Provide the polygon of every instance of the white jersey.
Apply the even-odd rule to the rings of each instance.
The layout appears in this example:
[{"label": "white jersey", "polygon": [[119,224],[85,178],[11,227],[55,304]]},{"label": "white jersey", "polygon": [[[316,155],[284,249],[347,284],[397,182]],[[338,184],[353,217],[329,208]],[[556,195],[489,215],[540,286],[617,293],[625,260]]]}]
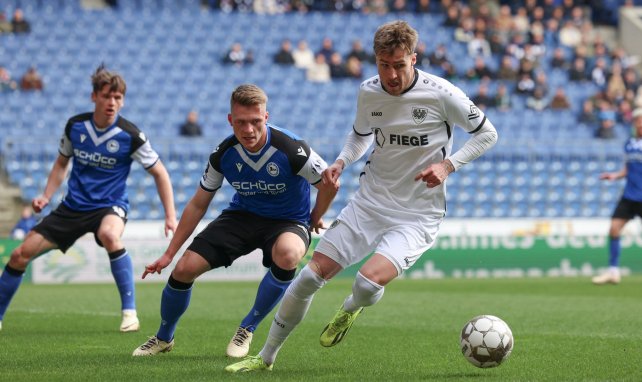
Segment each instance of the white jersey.
[{"label": "white jersey", "polygon": [[494,130],[484,115],[461,90],[446,80],[416,69],[415,81],[407,91],[398,96],[389,95],[382,86],[378,75],[363,82],[359,91],[357,113],[353,127],[355,133],[361,136],[374,135],[374,148],[366,164],[360,180],[360,187],[353,201],[369,209],[376,210],[385,215],[406,221],[410,219],[420,223],[444,216],[446,208],[446,183],[429,189],[424,182],[413,179],[430,164],[438,163],[450,157],[453,143],[453,129],[456,124],[471,134],[477,132],[486,124]]}]

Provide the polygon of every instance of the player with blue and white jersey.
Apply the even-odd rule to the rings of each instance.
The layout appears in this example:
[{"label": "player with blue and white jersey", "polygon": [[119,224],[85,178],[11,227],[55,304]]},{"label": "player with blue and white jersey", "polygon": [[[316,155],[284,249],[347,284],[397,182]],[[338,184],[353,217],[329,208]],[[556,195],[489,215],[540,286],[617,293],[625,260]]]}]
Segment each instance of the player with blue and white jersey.
[{"label": "player with blue and white jersey", "polygon": [[592,278],[592,282],[597,285],[610,284],[618,284],[621,280],[619,265],[620,261],[621,247],[620,241],[621,233],[626,223],[637,216],[642,217],[642,108],[636,108],[633,113],[633,122],[634,136],[627,140],[624,147],[625,157],[625,166],[619,171],[600,174],[600,179],[612,181],[626,177],[626,181],[623,193],[612,215],[609,233],[609,267],[607,271]]},{"label": "player with blue and white jersey", "polygon": [[[385,286],[414,264],[433,244],[446,211],[445,182],[449,174],[480,156],[497,142],[497,132],[491,123],[461,90],[446,80],[415,69],[418,33],[404,21],[392,21],[381,26],[375,33],[374,44],[378,75],[363,82],[359,91],[355,121],[344,147],[336,160],[323,174],[323,182],[335,184],[345,167],[356,161],[373,146],[360,178],[360,188],[320,240],[311,259],[287,290],[276,314],[265,344],[259,354],[226,367],[228,372],[243,372],[259,370],[271,370],[280,349],[291,332],[303,319],[316,292],[341,271],[371,255],[357,273],[352,290],[330,323],[323,329],[320,340],[321,346],[334,346],[342,340],[364,307],[374,305],[382,298]],[[455,124],[471,135],[459,150],[451,154]]]},{"label": "player with blue and white jersey", "polygon": [[122,318],[120,332],[138,331],[140,325],[136,312],[134,279],[131,259],[121,240],[127,219],[129,207],[126,189],[126,181],[133,161],[140,163],[154,178],[160,199],[165,210],[165,235],[177,227],[172,187],[168,173],[144,134],[132,123],[118,114],[125,103],[126,83],[120,75],[107,71],[101,64],[92,77],[92,100],[95,104],[94,112],[77,115],[68,120],[60,142],[59,155],[49,175],[44,192],[32,201],[32,208],[38,213],[49,204],[50,199],[65,179],[70,164],[74,163],[68,181],[68,190],[60,205],[33,228],[20,246],[14,250],[0,280],[0,327],[5,312],[22,279],[25,270],[29,262],[52,249],[59,249],[65,253],[79,237],[89,232],[93,233],[97,243],[108,251],[110,266],[121,297]]},{"label": "player with blue and white jersey", "polygon": [[[204,173],[196,192],[184,210],[175,234],[163,255],[153,263],[146,267],[143,278],[150,273],[159,273],[170,264],[180,248],[191,235],[202,218],[215,194],[226,180],[236,191],[229,206],[194,239],[177,263],[162,294],[161,307],[161,324],[157,333],[133,352],[133,356],[144,356],[170,351],[174,344],[174,334],[178,321],[189,305],[193,282],[204,272],[221,267],[228,267],[238,258],[258,249],[262,249],[264,266],[270,268],[259,285],[254,305],[239,326],[227,347],[226,354],[231,357],[243,357],[248,353],[254,330],[279,301],[294,278],[298,264],[307,251],[310,241],[309,229],[317,231],[324,226],[322,218],[336,194],[338,186],[321,180],[321,174],[327,167],[325,161],[302,140],[290,132],[268,124],[267,95],[256,85],[241,85],[232,92],[228,120],[235,133],[223,141],[210,156]],[[310,208],[310,183],[319,190],[314,207]]]}]

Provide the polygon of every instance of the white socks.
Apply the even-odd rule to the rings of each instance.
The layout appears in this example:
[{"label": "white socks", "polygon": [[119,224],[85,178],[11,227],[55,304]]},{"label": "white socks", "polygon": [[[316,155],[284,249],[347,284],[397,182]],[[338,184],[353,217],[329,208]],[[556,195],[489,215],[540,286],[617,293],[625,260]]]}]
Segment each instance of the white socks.
[{"label": "white socks", "polygon": [[362,307],[370,306],[376,303],[382,298],[384,291],[384,287],[368,279],[359,272],[358,271],[352,288],[353,293],[345,299],[343,306],[343,309],[348,312],[353,313],[360,309]]},{"label": "white socks", "polygon": [[319,276],[306,265],[288,288],[285,293],[270,329],[265,345],[259,354],[267,364],[273,364],[276,358],[278,352],[289,335],[305,316],[313,299],[314,294],[322,287],[326,284],[326,280]]}]

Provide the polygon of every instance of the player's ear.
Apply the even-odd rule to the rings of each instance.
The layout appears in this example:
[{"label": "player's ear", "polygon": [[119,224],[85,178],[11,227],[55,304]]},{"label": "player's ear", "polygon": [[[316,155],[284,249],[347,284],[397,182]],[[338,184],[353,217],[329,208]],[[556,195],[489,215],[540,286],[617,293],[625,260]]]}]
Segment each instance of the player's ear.
[{"label": "player's ear", "polygon": [[265,116],[265,120],[268,121],[269,117],[269,113],[266,109]]},{"label": "player's ear", "polygon": [[91,95],[91,100],[94,104],[96,102],[96,98],[97,96],[95,92],[92,92]]},{"label": "player's ear", "polygon": [[227,117],[228,121],[229,122],[232,127],[233,125],[232,121],[232,117],[231,113],[228,113]]}]

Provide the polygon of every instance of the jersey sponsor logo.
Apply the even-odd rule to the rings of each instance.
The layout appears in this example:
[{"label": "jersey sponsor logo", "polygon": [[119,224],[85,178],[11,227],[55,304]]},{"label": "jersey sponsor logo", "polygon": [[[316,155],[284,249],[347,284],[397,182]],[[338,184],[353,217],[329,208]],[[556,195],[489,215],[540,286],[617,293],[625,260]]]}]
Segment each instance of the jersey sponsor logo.
[{"label": "jersey sponsor logo", "polygon": [[470,120],[478,118],[480,116],[480,112],[478,108],[474,105],[470,105],[470,112],[468,115],[468,119]]},{"label": "jersey sponsor logo", "polygon": [[416,124],[420,124],[424,121],[426,117],[428,112],[427,108],[412,107],[412,116],[413,120]]},{"label": "jersey sponsor logo", "polygon": [[109,140],[106,145],[106,149],[111,153],[116,153],[119,149],[120,147],[118,141],[111,139],[113,140]]},{"label": "jersey sponsor logo", "polygon": [[297,155],[298,155],[302,156],[307,157],[307,155],[302,147],[300,146],[297,150]]},{"label": "jersey sponsor logo", "polygon": [[323,172],[322,161],[320,158],[317,158],[312,164],[312,169],[311,167],[312,172],[316,175],[320,175]]},{"label": "jersey sponsor logo", "polygon": [[395,134],[390,134],[390,144],[393,144],[405,146],[424,146],[428,145],[429,141],[428,139],[428,135],[414,136],[403,135]]},{"label": "jersey sponsor logo", "polygon": [[340,221],[339,220],[335,220],[328,228],[328,230],[335,228],[339,223],[340,225]]},{"label": "jersey sponsor logo", "polygon": [[267,194],[274,195],[282,193],[286,191],[286,183],[268,183],[261,180],[256,182],[242,181],[235,181],[231,183],[231,184],[240,195],[247,196],[259,194]]},{"label": "jersey sponsor logo", "polygon": [[372,117],[380,117],[384,114],[382,112],[378,111],[373,111],[371,114]]},{"label": "jersey sponsor logo", "polygon": [[272,162],[270,162],[266,165],[266,169],[269,175],[275,177],[279,175],[279,168],[276,163]]},{"label": "jersey sponsor logo", "polygon": [[99,166],[103,168],[112,168],[117,164],[117,159],[115,158],[104,155],[98,152],[91,153],[86,151],[75,148],[74,153],[75,158],[81,163],[85,165],[94,166]]},{"label": "jersey sponsor logo", "polygon": [[80,142],[83,143],[84,143],[85,139],[86,141],[87,136],[85,134],[81,134],[80,137]]},{"label": "jersey sponsor logo", "polygon": [[237,171],[238,169],[239,173],[241,172],[243,165],[240,163],[236,163]]}]

